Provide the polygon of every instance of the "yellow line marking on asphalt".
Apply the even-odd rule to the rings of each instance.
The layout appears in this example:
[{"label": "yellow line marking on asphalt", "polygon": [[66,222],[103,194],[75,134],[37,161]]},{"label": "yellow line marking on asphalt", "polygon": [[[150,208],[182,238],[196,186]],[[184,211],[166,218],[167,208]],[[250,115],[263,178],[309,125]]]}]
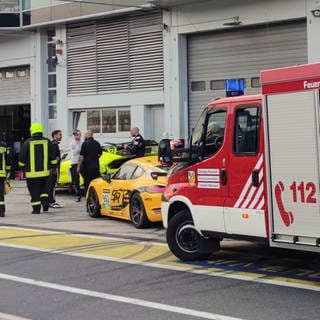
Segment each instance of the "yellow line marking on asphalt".
[{"label": "yellow line marking on asphalt", "polygon": [[67,254],[128,263],[132,263],[161,268],[183,271],[187,271],[196,273],[249,281],[256,281],[261,283],[281,285],[308,289],[320,291],[320,283],[315,281],[295,279],[249,272],[219,269],[215,267],[184,263],[180,261],[171,253],[166,244],[145,242],[141,241],[140,242],[124,239],[120,239],[98,236],[92,236],[77,234],[70,234],[62,232],[40,231],[38,230],[6,227],[0,227],[0,244],[5,245],[49,252]]}]

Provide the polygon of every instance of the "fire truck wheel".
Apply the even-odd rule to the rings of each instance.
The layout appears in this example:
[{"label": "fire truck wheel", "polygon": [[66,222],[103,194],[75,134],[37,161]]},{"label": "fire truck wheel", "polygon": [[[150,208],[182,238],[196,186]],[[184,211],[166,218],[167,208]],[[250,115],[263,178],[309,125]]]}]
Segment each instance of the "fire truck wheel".
[{"label": "fire truck wheel", "polygon": [[206,239],[198,232],[194,226],[194,223],[191,216],[187,210],[182,210],[175,215],[169,222],[167,230],[167,242],[170,249],[179,259],[184,260],[202,260],[206,259],[215,251],[219,249],[220,242],[219,239]]},{"label": "fire truck wheel", "polygon": [[87,210],[89,214],[92,218],[95,218],[100,216],[100,206],[97,194],[95,190],[91,187],[88,192],[87,203]]},{"label": "fire truck wheel", "polygon": [[143,228],[148,226],[149,225],[149,221],[147,217],[145,208],[142,200],[139,194],[138,193],[134,193],[131,198],[130,203],[130,215],[131,221],[136,228]]}]

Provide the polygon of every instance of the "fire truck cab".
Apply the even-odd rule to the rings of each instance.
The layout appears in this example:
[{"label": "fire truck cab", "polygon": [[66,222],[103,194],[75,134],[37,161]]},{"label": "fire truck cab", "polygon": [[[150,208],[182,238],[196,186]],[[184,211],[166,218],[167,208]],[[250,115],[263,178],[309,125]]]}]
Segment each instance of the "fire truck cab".
[{"label": "fire truck cab", "polygon": [[320,64],[315,64],[261,71],[262,95],[250,95],[233,96],[243,90],[240,83],[233,83],[227,97],[210,102],[203,111],[188,141],[187,148],[177,154],[177,150],[171,151],[168,140],[162,140],[159,144],[159,159],[169,164],[178,163],[172,167],[167,186],[162,197],[162,213],[164,226],[167,230],[167,241],[170,249],[180,260],[193,260],[204,259],[220,248],[220,241],[224,238],[235,238],[266,241],[271,246],[320,252],[319,166],[320,150],[319,139],[320,132],[319,117]]}]

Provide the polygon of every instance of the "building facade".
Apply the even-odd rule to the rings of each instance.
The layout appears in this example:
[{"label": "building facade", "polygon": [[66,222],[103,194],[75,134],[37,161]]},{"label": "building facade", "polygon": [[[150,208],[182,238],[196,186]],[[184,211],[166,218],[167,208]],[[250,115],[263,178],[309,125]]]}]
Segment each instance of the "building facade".
[{"label": "building facade", "polygon": [[226,95],[224,84],[227,78],[245,78],[247,94],[260,92],[259,73],[263,69],[318,61],[320,56],[318,37],[320,18],[315,12],[320,6],[317,0],[274,0],[262,1],[244,0],[240,2],[235,0],[224,1],[214,0],[203,1],[155,0],[89,1],[82,3],[75,1],[16,1],[0,1],[0,116],[1,130],[15,137],[26,135],[31,121],[42,121],[48,136],[53,129],[59,128],[64,132],[63,146],[67,147],[73,130],[77,128],[81,130],[92,129],[96,138],[101,142],[113,142],[128,141],[130,126],[139,126],[145,138],[159,141],[165,131],[171,137],[187,138],[207,101]]}]

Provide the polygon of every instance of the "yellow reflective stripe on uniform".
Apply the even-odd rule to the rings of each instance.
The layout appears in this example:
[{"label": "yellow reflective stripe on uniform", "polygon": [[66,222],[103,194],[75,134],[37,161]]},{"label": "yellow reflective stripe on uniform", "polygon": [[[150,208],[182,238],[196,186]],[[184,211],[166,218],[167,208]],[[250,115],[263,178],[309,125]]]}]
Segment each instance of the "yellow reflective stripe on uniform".
[{"label": "yellow reflective stripe on uniform", "polygon": [[25,163],[19,161],[18,164],[20,167],[24,167],[25,165]]},{"label": "yellow reflective stripe on uniform", "polygon": [[37,205],[41,205],[41,202],[39,201],[34,201],[36,202],[31,202],[32,207],[33,206]]},{"label": "yellow reflective stripe on uniform", "polygon": [[[30,170],[25,173],[26,174],[26,178],[36,178],[48,176],[50,175],[50,171],[48,167],[48,140],[34,140],[30,141],[30,150],[29,154],[30,158]],[[41,171],[36,171],[35,164],[36,164],[35,157],[35,146],[38,145],[42,145],[43,149],[43,160],[42,158],[43,164],[43,170]]]},{"label": "yellow reflective stripe on uniform", "polygon": [[30,141],[30,153],[29,151],[30,157],[30,172],[35,172],[35,146],[38,145],[42,145],[43,147],[43,163],[44,173],[48,168],[48,141],[46,140],[34,140]]},{"label": "yellow reflective stripe on uniform", "polygon": [[32,178],[45,177],[50,175],[50,170],[44,170],[46,171],[30,172],[25,172],[26,179],[27,178]]},{"label": "yellow reflective stripe on uniform", "polygon": [[2,157],[1,162],[0,174],[3,175],[1,176],[6,175],[6,166],[5,162],[6,158],[5,159],[6,152],[6,148],[2,146],[0,148],[1,159]]},{"label": "yellow reflective stripe on uniform", "polygon": [[40,198],[44,197],[48,197],[48,194],[46,193],[44,193],[40,195]]},{"label": "yellow reflective stripe on uniform", "polygon": [[51,160],[51,164],[57,164],[58,161],[55,159],[53,160]]},{"label": "yellow reflective stripe on uniform", "polygon": [[4,201],[0,201],[0,205],[4,205],[6,203]]}]

